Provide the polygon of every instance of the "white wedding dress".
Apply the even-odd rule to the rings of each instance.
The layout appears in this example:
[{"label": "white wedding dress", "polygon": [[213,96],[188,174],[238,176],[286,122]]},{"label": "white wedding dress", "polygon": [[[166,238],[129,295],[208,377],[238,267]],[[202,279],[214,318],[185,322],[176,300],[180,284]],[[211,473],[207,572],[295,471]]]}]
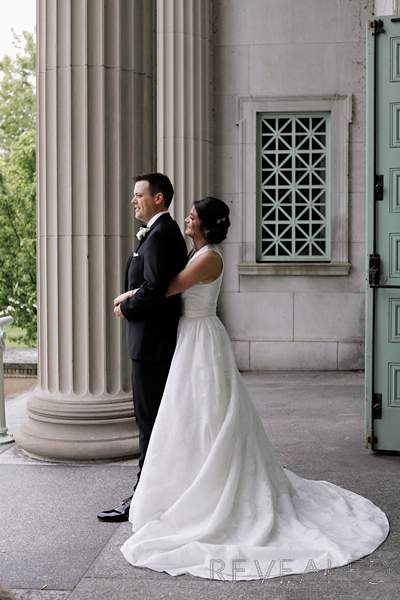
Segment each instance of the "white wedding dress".
[{"label": "white wedding dress", "polygon": [[[183,294],[184,312],[179,324],[176,349],[162,400],[150,440],[140,480],[132,501],[130,515],[134,532],[121,548],[123,555],[133,565],[177,575],[187,573],[204,578],[232,580],[262,579],[345,565],[374,551],[388,536],[389,524],[385,513],[366,498],[326,481],[304,479],[280,465],[237,367],[227,332],[215,312],[222,279],[222,273],[213,283],[195,285]],[[221,254],[218,247],[209,245],[200,249],[190,260],[211,249]]]}]

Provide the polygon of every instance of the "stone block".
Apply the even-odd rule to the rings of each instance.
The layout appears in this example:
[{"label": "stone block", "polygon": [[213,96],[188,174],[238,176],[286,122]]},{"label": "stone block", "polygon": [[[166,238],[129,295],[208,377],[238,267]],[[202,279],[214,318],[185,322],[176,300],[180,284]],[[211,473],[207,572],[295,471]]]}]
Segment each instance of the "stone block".
[{"label": "stone block", "polygon": [[233,243],[225,242],[222,247],[224,258],[224,273],[222,285],[222,290],[225,292],[232,292],[239,291],[239,283],[238,264],[240,260],[241,245],[237,243]]},{"label": "stone block", "polygon": [[[247,3],[240,0],[216,1],[214,15],[214,26],[216,33],[216,43],[221,45],[232,44],[264,44],[266,40],[271,43],[279,43],[286,38],[297,44],[316,42],[333,42],[337,40],[354,39],[354,33],[352,29],[360,28],[358,13],[358,4],[353,9],[350,2],[344,3],[339,0],[302,0],[302,2],[293,2],[293,0],[281,0],[277,1],[253,0]],[[308,17],[312,20],[312,26],[304,27]],[[348,27],[344,28],[346,20],[350,22]]]},{"label": "stone block", "polygon": [[[228,95],[224,93],[216,93],[214,97],[214,118],[213,122],[214,126],[213,131],[215,144],[236,144],[238,141],[238,129],[236,124],[237,116],[237,99],[235,95]],[[221,91],[220,82],[216,82],[216,90]]]},{"label": "stone block", "polygon": [[362,341],[364,336],[364,308],[365,298],[364,293],[315,293],[294,293],[294,337],[295,341],[306,340],[316,340],[325,341],[329,340],[346,341]]},{"label": "stone block", "polygon": [[229,95],[249,95],[249,75],[250,71],[249,58],[249,48],[246,46],[224,46],[220,47],[216,46],[214,50],[214,80],[216,83],[216,89],[217,93],[221,93]]},{"label": "stone block", "polygon": [[242,371],[246,371],[250,369],[250,342],[244,341],[233,341],[233,348],[237,363],[238,369]]},{"label": "stone block", "polygon": [[350,242],[365,242],[366,226],[366,204],[365,193],[358,192],[350,194],[349,199],[350,203],[349,218]]},{"label": "stone block", "polygon": [[221,316],[231,337],[236,340],[269,340],[274,339],[287,340],[292,339],[293,327],[293,298],[291,293],[234,293],[228,292],[221,294],[220,310]]},{"label": "stone block", "polygon": [[238,190],[238,162],[237,145],[214,145],[214,188],[217,196],[223,193],[230,193],[235,194]]},{"label": "stone block", "polygon": [[337,342],[290,342],[273,341],[269,342],[250,342],[250,370],[332,370],[337,369]]},{"label": "stone block", "polygon": [[362,39],[344,43],[336,44],[337,61],[336,66],[337,87],[339,92],[350,91],[357,94],[361,94],[360,100],[364,102],[363,96],[365,92],[365,77],[366,73],[365,62],[365,41]]},{"label": "stone block", "polygon": [[249,86],[251,95],[277,96],[282,95],[315,95],[335,93],[339,92],[336,73],[337,69],[337,44],[316,43],[306,44],[298,44],[279,43],[250,46],[249,51],[251,68]]},{"label": "stone block", "polygon": [[363,370],[365,365],[365,358],[364,354],[365,350],[363,342],[355,343],[338,342],[338,370]]},{"label": "stone block", "polygon": [[350,175],[349,180],[349,191],[351,194],[358,193],[365,193],[365,153],[366,151],[364,142],[357,142],[349,144],[349,154],[350,158],[349,163],[349,171]]}]

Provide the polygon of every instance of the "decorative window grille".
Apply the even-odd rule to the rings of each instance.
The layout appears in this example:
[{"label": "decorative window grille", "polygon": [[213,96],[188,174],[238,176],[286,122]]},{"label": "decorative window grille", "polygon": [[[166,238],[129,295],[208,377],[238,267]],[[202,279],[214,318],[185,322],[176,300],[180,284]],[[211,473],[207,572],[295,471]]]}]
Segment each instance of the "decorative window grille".
[{"label": "decorative window grille", "polygon": [[262,262],[271,261],[330,261],[330,207],[329,203],[330,163],[330,112],[291,113],[281,112],[279,113],[257,113],[257,259]]}]

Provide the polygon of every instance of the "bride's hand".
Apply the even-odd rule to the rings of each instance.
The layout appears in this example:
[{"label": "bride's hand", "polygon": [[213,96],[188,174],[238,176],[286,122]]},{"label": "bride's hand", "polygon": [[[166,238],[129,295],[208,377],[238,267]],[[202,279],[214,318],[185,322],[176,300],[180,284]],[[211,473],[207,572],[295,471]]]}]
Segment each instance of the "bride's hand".
[{"label": "bride's hand", "polygon": [[119,305],[128,298],[132,297],[137,291],[138,288],[137,288],[133,290],[130,290],[121,294],[115,298],[113,302],[115,307]]}]

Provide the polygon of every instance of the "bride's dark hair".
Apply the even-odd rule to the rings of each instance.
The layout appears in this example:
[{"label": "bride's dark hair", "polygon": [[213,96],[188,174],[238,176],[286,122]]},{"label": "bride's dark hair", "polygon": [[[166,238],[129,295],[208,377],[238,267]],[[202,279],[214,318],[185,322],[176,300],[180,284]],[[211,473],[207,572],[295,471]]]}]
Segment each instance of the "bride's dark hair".
[{"label": "bride's dark hair", "polygon": [[194,207],[201,221],[201,226],[205,237],[208,243],[217,244],[221,242],[226,238],[228,229],[230,225],[229,215],[230,210],[226,203],[219,199],[214,197],[207,197],[194,202]]}]

